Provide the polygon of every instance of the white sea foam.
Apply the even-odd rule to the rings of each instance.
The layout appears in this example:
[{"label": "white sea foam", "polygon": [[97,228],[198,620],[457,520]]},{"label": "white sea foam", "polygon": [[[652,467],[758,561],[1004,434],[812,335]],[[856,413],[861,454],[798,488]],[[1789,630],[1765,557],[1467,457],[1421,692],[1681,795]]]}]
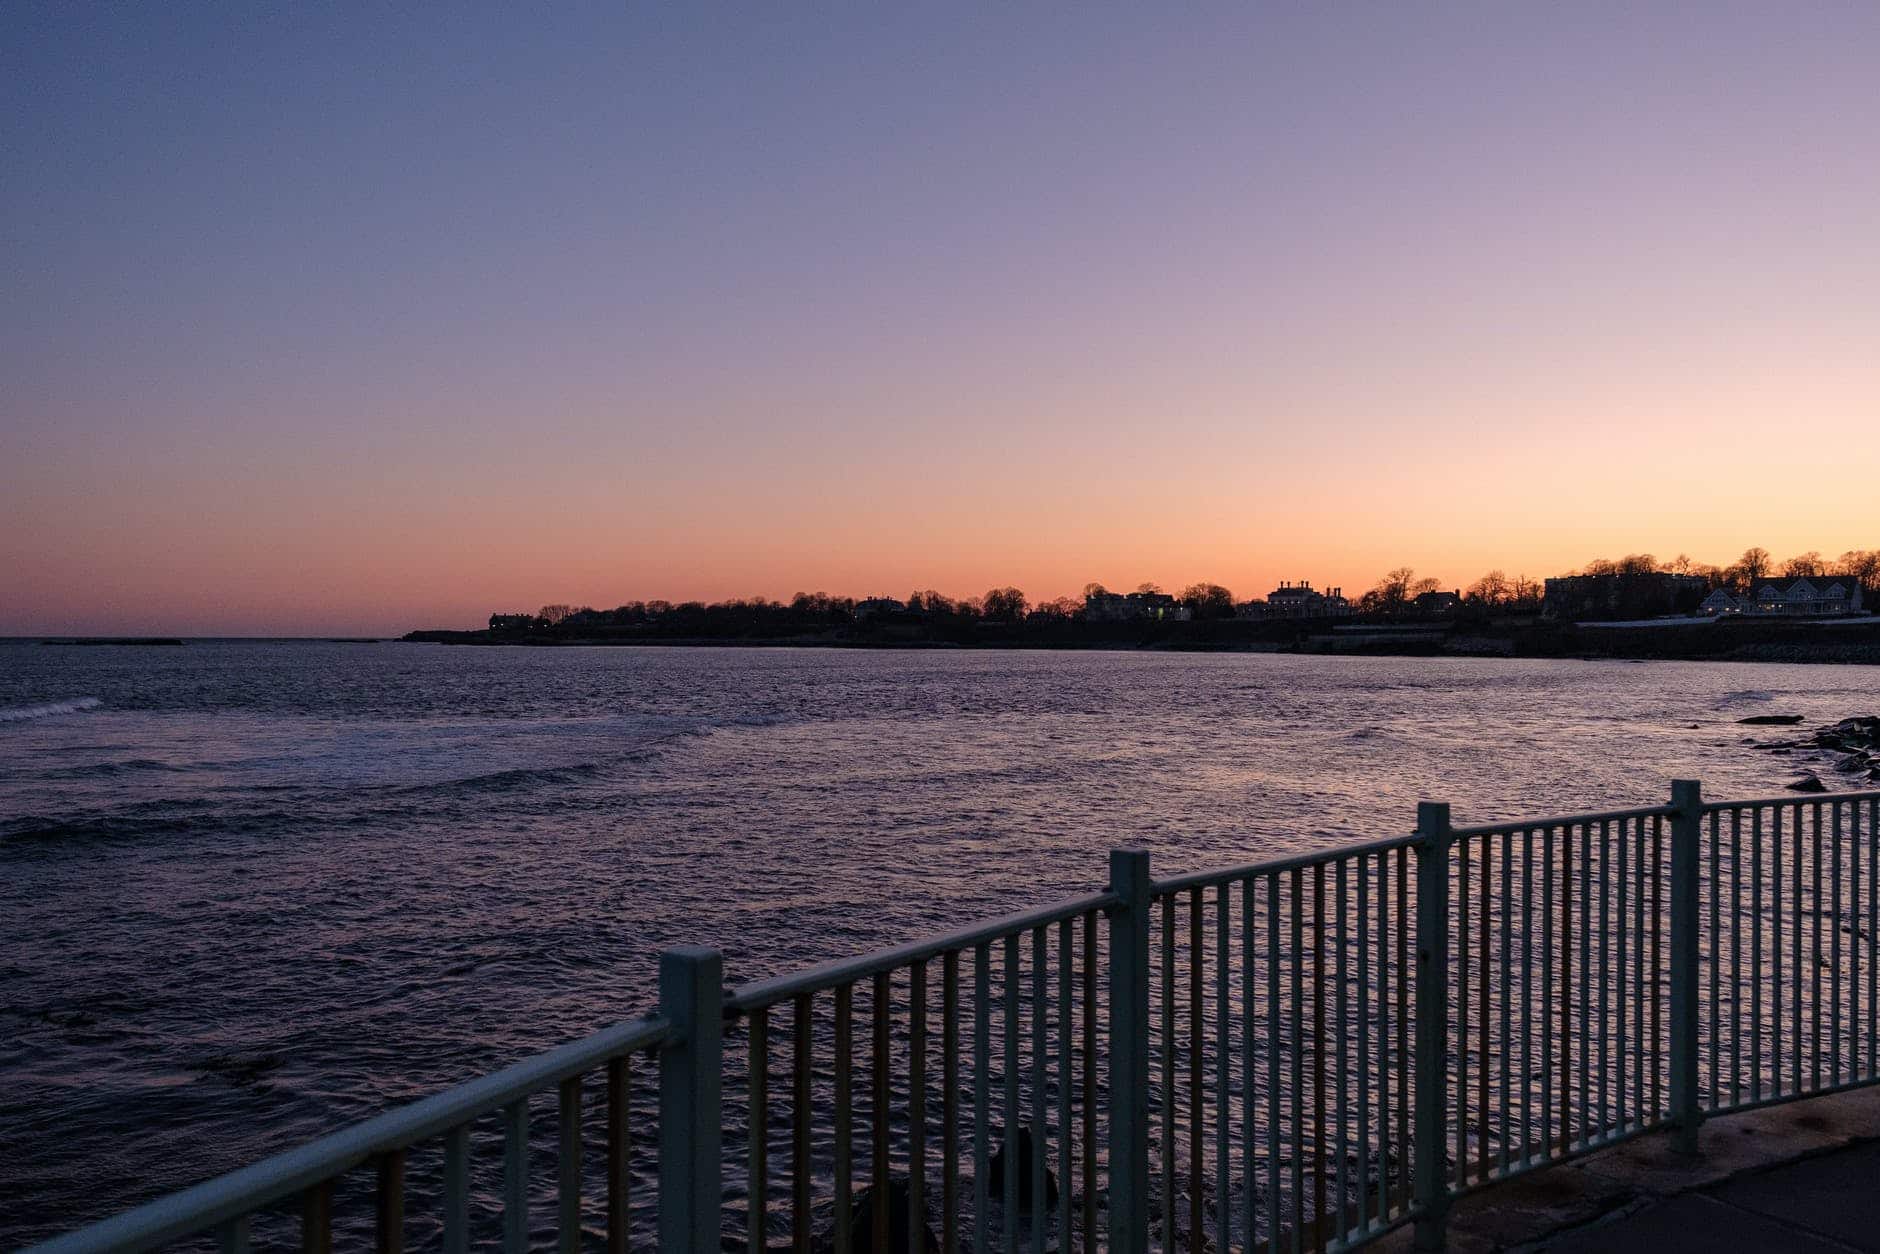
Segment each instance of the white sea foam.
[{"label": "white sea foam", "polygon": [[31,719],[81,712],[99,707],[102,701],[94,697],[81,697],[22,707],[0,707],[0,723],[23,721]]}]

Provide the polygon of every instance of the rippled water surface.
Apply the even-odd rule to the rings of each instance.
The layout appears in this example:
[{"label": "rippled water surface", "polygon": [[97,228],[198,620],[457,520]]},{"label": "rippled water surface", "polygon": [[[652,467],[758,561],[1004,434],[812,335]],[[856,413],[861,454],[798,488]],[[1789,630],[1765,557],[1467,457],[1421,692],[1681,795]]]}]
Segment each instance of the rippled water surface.
[{"label": "rippled water surface", "polygon": [[1107,848],[1138,843],[1172,872],[1408,830],[1418,798],[1451,800],[1459,823],[1660,801],[1672,776],[1698,775],[1712,797],[1771,794],[1791,775],[1784,760],[1746,747],[1739,717],[1780,711],[1821,722],[1880,710],[1880,673],[1854,667],[1210,655],[694,650],[481,650],[429,646],[235,642],[160,648],[0,645],[0,1190],[0,1247],[51,1234],[645,1009],[657,948],[680,940],[722,947],[734,983],[1102,885]]}]

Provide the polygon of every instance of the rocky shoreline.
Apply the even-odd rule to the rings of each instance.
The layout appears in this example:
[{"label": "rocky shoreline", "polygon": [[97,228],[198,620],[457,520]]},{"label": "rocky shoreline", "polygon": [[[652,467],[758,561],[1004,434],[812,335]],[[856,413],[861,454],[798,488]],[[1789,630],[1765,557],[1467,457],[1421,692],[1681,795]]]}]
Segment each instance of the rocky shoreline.
[{"label": "rocky shoreline", "polygon": [[[1880,715],[1848,717],[1797,740],[1765,742],[1747,741],[1756,747],[1772,754],[1787,756],[1798,754],[1821,761],[1820,770],[1802,766],[1800,776],[1785,786],[1791,791],[1809,793],[1829,793],[1840,789],[1821,778],[1824,771],[1843,777],[1841,787],[1880,784]],[[1768,715],[1741,719],[1740,723],[1747,725],[1794,725],[1801,722],[1801,716]]]}]

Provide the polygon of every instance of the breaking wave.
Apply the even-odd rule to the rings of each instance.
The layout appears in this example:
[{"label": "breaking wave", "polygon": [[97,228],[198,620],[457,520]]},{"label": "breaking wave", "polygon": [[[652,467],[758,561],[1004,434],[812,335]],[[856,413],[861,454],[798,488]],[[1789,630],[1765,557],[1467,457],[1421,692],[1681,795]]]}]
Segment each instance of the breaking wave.
[{"label": "breaking wave", "polygon": [[96,697],[81,697],[35,705],[15,707],[0,707],[0,723],[23,721],[38,718],[75,713],[96,708],[103,703]]}]

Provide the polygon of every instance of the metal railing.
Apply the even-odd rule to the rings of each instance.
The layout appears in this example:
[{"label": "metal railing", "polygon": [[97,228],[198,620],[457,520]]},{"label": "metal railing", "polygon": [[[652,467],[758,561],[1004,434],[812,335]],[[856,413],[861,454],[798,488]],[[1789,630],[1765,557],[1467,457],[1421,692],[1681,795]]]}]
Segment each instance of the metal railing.
[{"label": "metal railing", "polygon": [[[658,1012],[37,1247],[42,1253],[144,1250],[194,1237],[245,1250],[254,1224],[303,1248],[503,1247],[722,1249],[825,1251],[1238,1249],[1263,1252],[1353,1249],[1411,1223],[1420,1249],[1441,1248],[1445,1213],[1459,1195],[1663,1127],[1691,1152],[1703,1117],[1872,1082],[1880,1067],[1880,792],[1705,804],[1695,782],[1678,782],[1668,806],[1456,829],[1445,805],[1421,805],[1414,834],[1314,854],[1155,881],[1144,852],[1114,851],[1104,891],[894,949],[724,991],[718,954],[694,949],[662,954]],[[530,1098],[555,1093],[552,1153],[530,1143]],[[473,1130],[494,1120],[501,1153],[475,1173]],[[657,1058],[657,1094],[633,1086],[636,1054]],[[365,1193],[371,1204],[339,1213],[334,1199]],[[628,1136],[643,1121],[657,1130],[646,1146]],[[407,1154],[428,1157],[407,1187]]]}]

